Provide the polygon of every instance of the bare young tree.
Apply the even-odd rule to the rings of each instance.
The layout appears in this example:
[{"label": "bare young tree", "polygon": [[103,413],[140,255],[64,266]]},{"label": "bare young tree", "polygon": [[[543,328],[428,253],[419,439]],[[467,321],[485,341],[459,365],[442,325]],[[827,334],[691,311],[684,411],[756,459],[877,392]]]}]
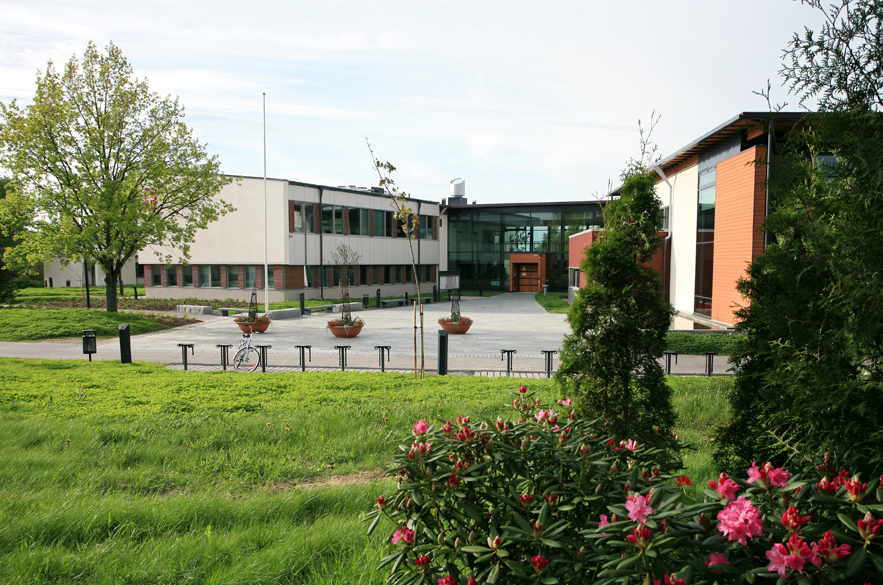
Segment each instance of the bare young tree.
[{"label": "bare young tree", "polygon": [[417,300],[415,306],[414,322],[415,326],[414,333],[415,379],[418,373],[417,360],[417,305],[419,304],[420,321],[419,325],[420,337],[420,365],[419,370],[421,379],[425,377],[425,352],[423,318],[423,306],[421,300],[420,282],[413,244],[413,240],[418,237],[420,221],[419,215],[415,213],[408,202],[410,195],[398,187],[390,176],[397,168],[389,162],[380,162],[376,157],[370,144],[366,138],[373,165],[379,177],[379,186],[383,188],[386,194],[391,200],[392,205],[395,209],[394,213],[396,220],[408,242],[413,274],[417,292]]},{"label": "bare young tree", "polygon": [[331,252],[331,264],[337,269],[339,274],[338,289],[338,298],[340,302],[344,304],[343,311],[344,316],[351,316],[349,287],[350,279],[350,275],[354,275],[359,266],[362,255],[345,244],[340,244],[336,249]]}]

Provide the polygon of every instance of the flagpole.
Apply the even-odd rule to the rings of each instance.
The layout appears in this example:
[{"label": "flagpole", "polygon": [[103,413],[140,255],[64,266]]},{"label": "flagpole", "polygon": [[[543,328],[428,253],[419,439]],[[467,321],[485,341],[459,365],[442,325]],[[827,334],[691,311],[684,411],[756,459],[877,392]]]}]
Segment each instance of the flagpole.
[{"label": "flagpole", "polygon": [[265,292],[265,314],[269,314],[269,295],[268,258],[268,252],[267,199],[267,158],[266,135],[266,94],[264,91],[263,96],[263,164],[264,178],[263,182],[264,196],[264,260],[263,281]]}]

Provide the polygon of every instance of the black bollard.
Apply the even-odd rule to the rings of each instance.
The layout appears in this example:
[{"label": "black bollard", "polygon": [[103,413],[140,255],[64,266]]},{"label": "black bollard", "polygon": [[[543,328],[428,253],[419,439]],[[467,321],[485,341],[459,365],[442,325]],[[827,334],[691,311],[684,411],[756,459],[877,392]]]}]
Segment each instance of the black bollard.
[{"label": "black bollard", "polygon": [[133,285],[134,296],[135,300],[138,300],[138,295],[137,284],[135,285]]},{"label": "black bollard", "polygon": [[125,293],[124,292],[124,287],[122,278],[120,278],[119,281],[120,297],[123,297]]},{"label": "black bollard", "polygon": [[381,304],[381,289],[379,288],[377,289],[376,290],[376,308],[380,308]]},{"label": "black bollard", "polygon": [[447,375],[448,371],[448,348],[449,336],[448,331],[442,330],[438,330],[438,366],[437,371],[438,375]]},{"label": "black bollard", "polygon": [[713,359],[717,352],[703,352],[703,355],[705,355],[706,363],[706,376],[713,376]]},{"label": "black bollard", "polygon": [[120,324],[118,328],[119,330],[120,351],[121,357],[121,363],[126,364],[130,364],[132,361],[131,349],[130,328],[129,324]]},{"label": "black bollard", "polygon": [[300,315],[303,316],[306,314],[305,303],[305,293],[301,292],[303,293],[299,293],[299,297]]}]

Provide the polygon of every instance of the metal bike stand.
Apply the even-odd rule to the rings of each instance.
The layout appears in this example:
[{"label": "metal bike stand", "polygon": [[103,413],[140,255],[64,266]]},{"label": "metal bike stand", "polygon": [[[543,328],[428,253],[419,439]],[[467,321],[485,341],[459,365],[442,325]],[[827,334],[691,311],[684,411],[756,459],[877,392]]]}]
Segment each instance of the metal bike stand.
[{"label": "metal bike stand", "polygon": [[303,372],[305,372],[305,365],[304,354],[305,348],[309,353],[309,360],[311,363],[311,345],[295,345],[294,347],[299,350],[301,370]]},{"label": "metal bike stand", "polygon": [[258,348],[261,356],[261,365],[262,373],[265,373],[266,371],[268,349],[270,349],[273,345],[262,344],[260,345],[255,345],[254,347]]},{"label": "metal bike stand", "polygon": [[345,346],[334,346],[339,352],[339,360],[341,371],[345,371],[346,363],[346,351],[352,347],[347,345]]},{"label": "metal bike stand", "polygon": [[507,365],[507,377],[511,376],[512,366],[512,358],[513,354],[517,353],[517,350],[511,349],[502,349],[501,352],[501,361],[503,361],[505,354]]},{"label": "metal bike stand", "polygon": [[551,378],[553,369],[553,357],[557,350],[541,350],[545,357],[545,369],[547,378]]},{"label": "metal bike stand", "polygon": [[194,344],[192,343],[180,343],[176,345],[181,348],[182,354],[183,369],[186,371],[188,369],[187,356],[187,348],[190,348],[192,355],[195,355]]},{"label": "metal bike stand", "polygon": [[706,365],[706,376],[713,376],[713,359],[717,352],[703,352],[703,355],[705,355]]},{"label": "metal bike stand", "polygon": [[385,372],[385,368],[384,349],[386,352],[386,360],[389,360],[391,346],[374,346],[374,349],[379,350],[379,363],[381,370],[381,372]]},{"label": "metal bike stand", "polygon": [[665,375],[671,375],[671,364],[672,356],[674,356],[675,364],[677,364],[677,359],[679,354],[676,352],[664,351],[663,353],[665,357]]},{"label": "metal bike stand", "polygon": [[232,346],[232,344],[217,344],[216,347],[220,348],[221,358],[221,364],[224,371],[226,371],[228,363],[228,358],[229,350]]}]

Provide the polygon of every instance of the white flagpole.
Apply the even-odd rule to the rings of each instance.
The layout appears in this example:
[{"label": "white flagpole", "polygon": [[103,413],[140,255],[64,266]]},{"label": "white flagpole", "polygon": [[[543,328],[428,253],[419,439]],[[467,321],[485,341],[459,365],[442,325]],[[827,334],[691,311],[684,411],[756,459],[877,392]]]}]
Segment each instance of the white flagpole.
[{"label": "white flagpole", "polygon": [[265,293],[265,314],[269,314],[268,256],[267,195],[267,158],[266,135],[266,93],[263,93],[263,159],[264,181],[263,185],[264,191],[264,260],[263,281]]}]

